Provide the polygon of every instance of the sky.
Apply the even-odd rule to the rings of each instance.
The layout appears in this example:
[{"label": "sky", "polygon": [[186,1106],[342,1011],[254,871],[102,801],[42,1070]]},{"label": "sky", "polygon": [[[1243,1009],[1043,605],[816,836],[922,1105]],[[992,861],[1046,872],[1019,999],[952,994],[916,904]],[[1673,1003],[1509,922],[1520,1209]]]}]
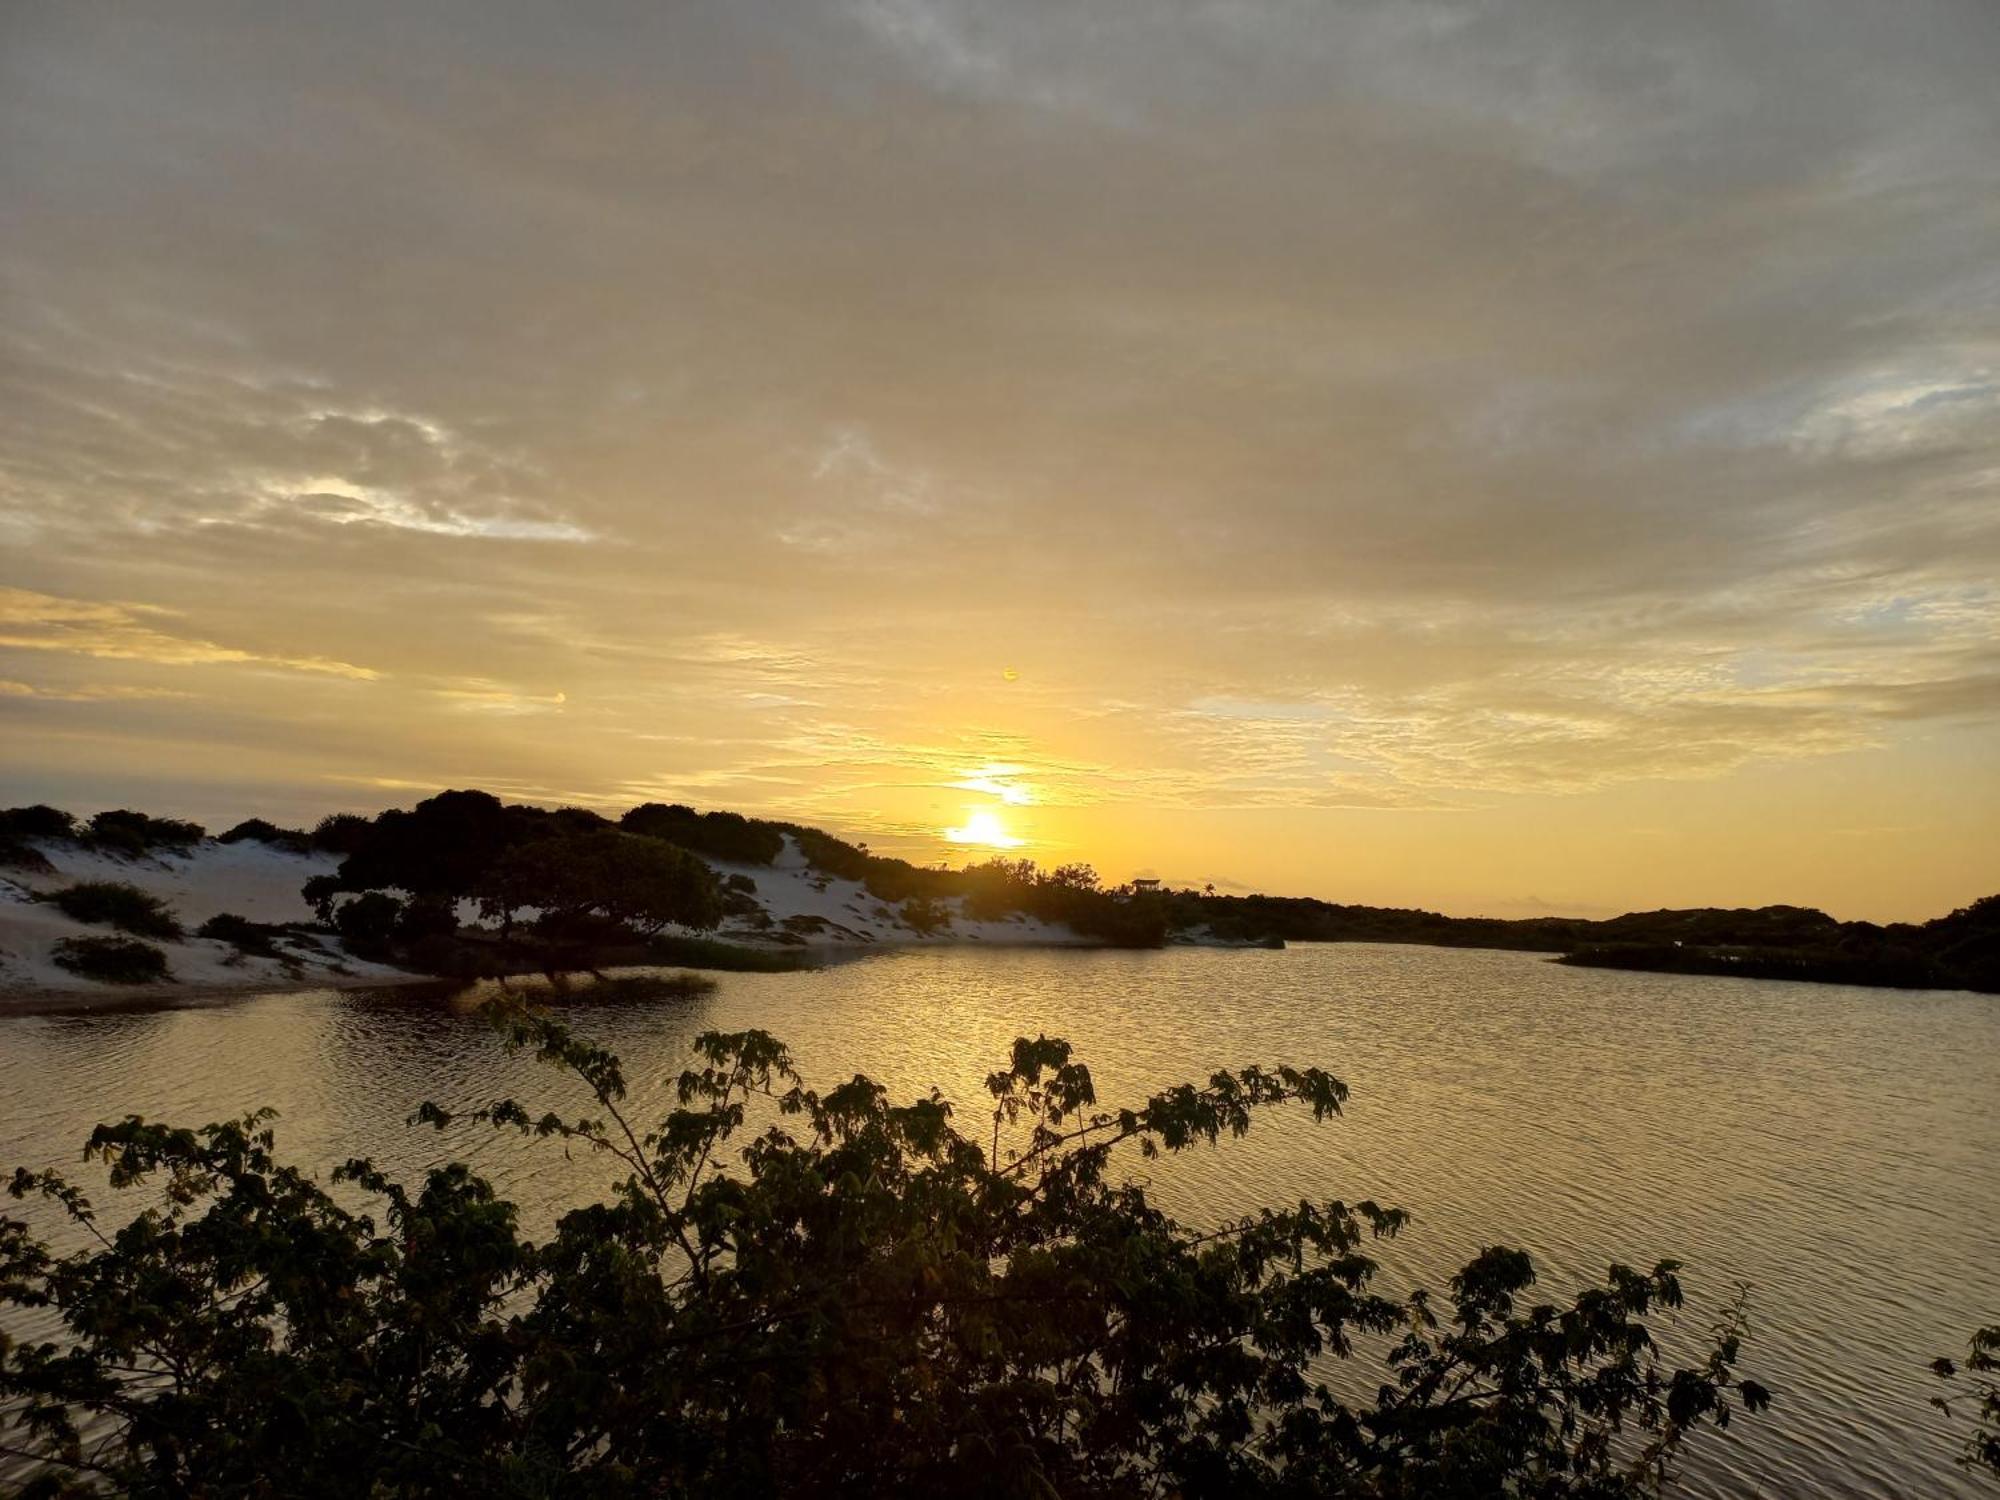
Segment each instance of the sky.
[{"label": "sky", "polygon": [[1791,902],[1876,920],[1928,918],[2000,887],[2000,10],[1991,0],[1732,4],[821,0],[808,4],[173,4],[0,4],[0,778],[5,800],[298,821],[470,785],[550,805],[681,801],[815,823],[924,862],[1009,854],[1182,882],[1499,915]]}]

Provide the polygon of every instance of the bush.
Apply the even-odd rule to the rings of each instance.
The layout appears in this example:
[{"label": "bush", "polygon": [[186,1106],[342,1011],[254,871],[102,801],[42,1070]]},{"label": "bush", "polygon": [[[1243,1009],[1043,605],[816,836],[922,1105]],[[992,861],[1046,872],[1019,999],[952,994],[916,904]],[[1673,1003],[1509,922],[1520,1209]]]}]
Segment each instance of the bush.
[{"label": "bush", "polygon": [[903,922],[918,933],[927,936],[953,925],[950,911],[938,902],[919,897],[913,897],[903,903],[900,914]]},{"label": "bush", "polygon": [[312,848],[312,836],[302,830],[282,828],[263,819],[253,818],[239,823],[216,837],[219,843],[228,844],[245,841],[254,841],[290,852],[304,854]]},{"label": "bush", "polygon": [[367,818],[353,813],[335,813],[322,818],[310,834],[310,843],[315,850],[349,856],[359,850],[372,832],[372,821]]},{"label": "bush", "polygon": [[189,821],[153,817],[134,811],[121,809],[99,812],[89,822],[87,836],[88,843],[111,852],[136,857],[162,848],[177,852],[187,850],[206,837],[203,826]]},{"label": "bush", "polygon": [[[1683,1369],[1663,1366],[1649,1321],[1681,1306],[1678,1266],[1617,1267],[1570,1302],[1531,1300],[1533,1262],[1517,1248],[1480,1251],[1438,1296],[1378,1292],[1370,1241],[1402,1231],[1409,1216],[1371,1202],[1311,1201],[1197,1228],[1163,1213],[1127,1168],[1243,1133],[1274,1107],[1338,1116],[1347,1089],[1321,1070],[1249,1066],[1107,1110],[1065,1042],[1023,1038],[987,1083],[992,1113],[967,1135],[935,1092],[898,1105],[864,1076],[819,1093],[797,1076],[785,1047],[763,1032],[701,1035],[664,1121],[628,1120],[620,1062],[548,1016],[512,1013],[509,1041],[569,1070],[595,1100],[588,1119],[538,1114],[510,1099],[463,1118],[613,1158],[624,1180],[611,1199],[568,1212],[539,1246],[521,1238],[515,1208],[460,1162],[405,1188],[365,1159],[335,1169],[331,1192],[278,1158],[268,1114],[187,1131],[133,1117],[96,1129],[87,1146],[120,1187],[162,1181],[141,1222],[58,1253],[16,1220],[0,1220],[0,1308],[54,1336],[0,1345],[0,1400],[20,1416],[8,1439],[54,1495],[65,1482],[134,1494],[264,1493],[275,1475],[309,1475],[317,1495],[1121,1495],[1628,1500],[1651,1493],[1698,1432],[1769,1404],[1768,1392],[1738,1375],[1740,1307]],[[12,1187],[82,1221],[94,1211],[59,1174],[20,1171]],[[1383,1368],[1358,1372],[1345,1402],[1322,1386],[1321,1361],[1364,1359]],[[417,1116],[445,1130],[455,1116],[428,1103]]]},{"label": "bush", "polygon": [[281,926],[258,923],[233,913],[222,913],[207,919],[197,930],[198,937],[226,942],[246,954],[264,957],[281,957],[275,942],[286,930]]},{"label": "bush", "polygon": [[0,868],[16,869],[39,875],[56,874],[55,866],[42,852],[29,843],[22,841],[0,838]]},{"label": "bush", "polygon": [[0,810],[0,840],[60,840],[75,837],[75,819],[71,814],[47,805],[37,804]]},{"label": "bush", "polygon": [[42,897],[74,920],[95,925],[108,925],[132,935],[178,941],[185,933],[165,902],[125,882],[90,881],[80,882]]},{"label": "bush", "polygon": [[625,812],[618,825],[625,831],[666,841],[694,853],[725,862],[769,865],[783,850],[783,835],[777,826],[729,812],[697,813],[693,808],[678,804],[647,803]]},{"label": "bush", "polygon": [[394,933],[403,911],[403,903],[386,893],[370,891],[342,904],[333,913],[333,926],[345,943],[380,950]]},{"label": "bush", "polygon": [[165,953],[150,944],[130,938],[84,937],[57,940],[52,949],[52,961],[61,968],[99,982],[117,984],[148,984],[171,978]]}]

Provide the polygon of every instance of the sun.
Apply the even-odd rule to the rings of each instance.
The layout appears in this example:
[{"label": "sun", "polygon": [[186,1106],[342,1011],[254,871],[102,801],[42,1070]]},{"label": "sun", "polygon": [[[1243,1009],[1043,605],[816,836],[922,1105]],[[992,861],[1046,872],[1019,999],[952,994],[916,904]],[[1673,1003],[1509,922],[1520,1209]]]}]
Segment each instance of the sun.
[{"label": "sun", "polygon": [[999,849],[1019,848],[1027,841],[1009,833],[997,814],[992,809],[968,809],[965,824],[943,830],[944,835],[950,842],[977,845]]}]

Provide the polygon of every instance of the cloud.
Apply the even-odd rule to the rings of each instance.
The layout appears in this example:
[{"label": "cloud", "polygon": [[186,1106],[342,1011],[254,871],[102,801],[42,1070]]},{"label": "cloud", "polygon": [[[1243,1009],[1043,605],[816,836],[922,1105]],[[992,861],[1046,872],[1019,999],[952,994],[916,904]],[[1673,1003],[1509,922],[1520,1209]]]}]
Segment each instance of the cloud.
[{"label": "cloud", "polygon": [[[1699,787],[1866,754],[1882,801],[1940,744],[1994,748],[2000,560],[1999,30],[1977,4],[1747,3],[1718,16],[1587,3],[980,5],[943,0],[633,12],[610,22],[360,3],[258,28],[203,4],[117,22],[76,9],[11,19],[0,59],[0,189],[12,209],[0,345],[0,525],[11,583],[86,613],[4,622],[0,650],[156,667],[233,664],[300,679],[217,703],[98,703],[93,718],[415,782],[432,773],[596,797],[644,787],[931,838],[991,781],[1050,819],[1129,807],[1247,828],[1267,811],[1474,814],[1515,798],[1600,799],[1641,782]],[[371,717],[330,714],[309,686],[379,673]],[[1246,852],[1158,850],[1162,868],[1257,870]]]},{"label": "cloud", "polygon": [[174,634],[154,624],[172,613],[157,607],[68,599],[12,588],[0,588],[0,649],[45,651],[164,666],[244,665],[290,672],[328,675],[373,682],[382,675],[373,669],[323,657],[266,655],[194,637]]}]

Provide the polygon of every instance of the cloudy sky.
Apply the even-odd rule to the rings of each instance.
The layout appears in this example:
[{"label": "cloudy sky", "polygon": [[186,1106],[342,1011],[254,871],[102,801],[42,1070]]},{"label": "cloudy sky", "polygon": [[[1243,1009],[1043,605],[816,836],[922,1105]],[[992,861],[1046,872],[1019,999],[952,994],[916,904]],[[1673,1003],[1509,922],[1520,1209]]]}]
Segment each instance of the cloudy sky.
[{"label": "cloudy sky", "polygon": [[1774,3],[961,3],[377,6],[7,4],[0,20],[0,763],[7,799],[286,819],[405,801],[447,784],[613,808],[656,797],[815,821],[917,858],[964,857],[940,830],[999,823],[1035,858],[1342,899],[1500,913],[1792,900],[1871,918],[1930,916],[2000,887],[2000,15],[1992,0]]}]

